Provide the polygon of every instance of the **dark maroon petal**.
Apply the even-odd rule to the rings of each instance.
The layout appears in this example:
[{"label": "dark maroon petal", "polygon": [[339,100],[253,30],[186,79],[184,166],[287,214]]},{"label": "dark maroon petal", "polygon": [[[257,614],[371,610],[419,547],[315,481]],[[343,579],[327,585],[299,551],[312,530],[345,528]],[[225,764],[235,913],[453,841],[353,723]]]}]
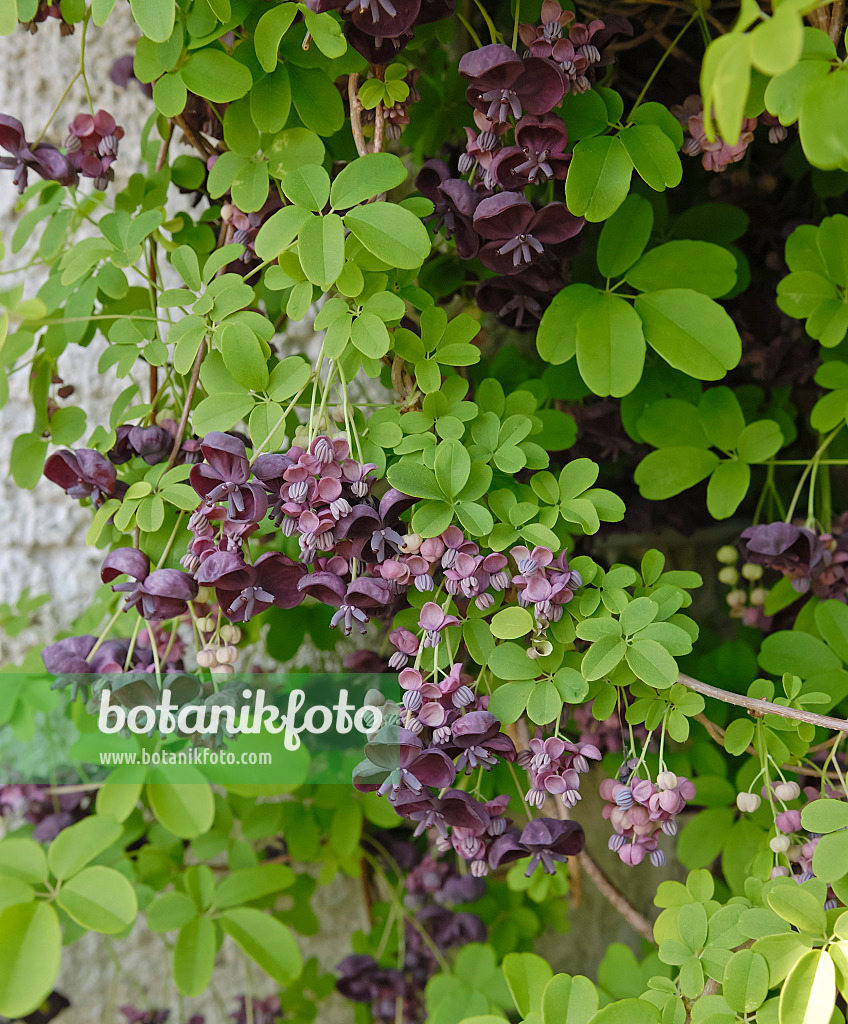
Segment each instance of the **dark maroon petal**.
[{"label": "dark maroon petal", "polygon": [[513,252],[501,253],[501,247],[505,240],[490,241],[482,246],[478,254],[480,260],[485,266],[499,274],[507,276],[520,273],[528,268],[526,263],[515,264]]},{"label": "dark maroon petal", "polygon": [[351,511],[338,522],[334,532],[338,539],[352,539],[370,537],[380,525],[380,518],[376,510],[367,505],[359,504],[353,507]]},{"label": "dark maroon petal", "polygon": [[41,653],[42,659],[47,671],[55,674],[87,672],[92,670],[85,660],[96,642],[97,638],[90,635],[83,635],[62,639],[44,648]]},{"label": "dark maroon petal", "polygon": [[564,122],[557,116],[553,114],[548,114],[543,116],[527,115],[518,122],[515,129],[515,138],[518,146],[536,153],[540,153],[546,150],[550,153],[564,153],[568,142],[567,128]]},{"label": "dark maroon petal", "polygon": [[574,217],[563,203],[554,202],[547,205],[535,215],[529,226],[529,230],[539,241],[549,244],[554,244],[562,242],[575,236],[581,231],[585,223],[583,217]]},{"label": "dark maroon petal", "polygon": [[81,478],[81,474],[77,460],[73,452],[69,451],[59,451],[50,456],[46,461],[43,472],[48,479],[66,490],[78,484]]},{"label": "dark maroon petal", "polygon": [[232,551],[216,551],[203,561],[195,574],[197,582],[201,585],[209,585],[219,587],[223,589],[240,591],[253,583],[255,572],[254,568],[246,564],[240,556]]},{"label": "dark maroon petal", "polygon": [[541,58],[529,57],[524,62],[524,73],[514,82],[513,86],[525,110],[532,114],[545,114],[559,105],[565,93],[565,84],[562,76],[554,64]]},{"label": "dark maroon petal", "polygon": [[102,455],[96,451],[88,449],[77,449],[74,453],[81,472],[82,478],[87,482],[92,484],[104,493],[109,494],[114,490],[117,477],[115,467]]},{"label": "dark maroon petal", "polygon": [[243,484],[247,482],[249,474],[249,467],[244,443],[231,434],[215,431],[205,435],[201,444],[201,450],[207,462],[219,475],[221,479],[238,484]]},{"label": "dark maroon petal", "polygon": [[521,833],[520,842],[531,851],[548,849],[555,853],[563,855],[578,855],[585,845],[585,835],[581,825],[573,821],[562,821],[558,819],[537,818],[530,820]]},{"label": "dark maroon petal", "polygon": [[456,776],[456,769],[454,764],[443,751],[436,749],[427,749],[420,754],[410,766],[410,769],[419,781],[426,785],[441,789],[451,784]]},{"label": "dark maroon petal", "polygon": [[489,866],[495,871],[502,865],[508,864],[528,856],[528,852],[520,841],[520,836],[517,830],[511,830],[496,838],[489,849],[488,858]]},{"label": "dark maroon petal", "polygon": [[239,490],[244,506],[243,511],[235,511],[233,515],[232,508],[228,513],[228,517],[231,521],[240,522],[260,522],[264,517],[268,508],[268,496],[264,488],[258,484],[251,483],[241,486]]},{"label": "dark maroon petal", "polygon": [[517,168],[526,162],[528,158],[523,149],[518,146],[503,147],[493,157],[489,166],[489,170],[502,188],[509,190],[516,190],[524,187],[531,181],[526,173],[517,172]]},{"label": "dark maroon petal", "polygon": [[412,32],[406,32],[396,36],[389,36],[378,38],[362,31],[352,22],[347,22],[345,29],[345,35],[349,44],[371,63],[378,66],[387,66],[397,57],[413,37]]},{"label": "dark maroon petal", "polygon": [[153,571],[144,581],[144,590],[151,595],[165,597],[183,601],[193,600],[197,595],[198,585],[194,578],[181,570],[166,568]]},{"label": "dark maroon petal", "polygon": [[520,194],[509,192],[504,192],[483,199],[478,206],[473,219],[474,228],[484,239],[503,240],[511,239],[524,232],[534,216],[534,210],[529,201]]},{"label": "dark maroon petal", "polygon": [[293,608],[303,600],[304,593],[298,589],[299,582],[307,573],[307,569],[302,563],[296,562],[287,556],[276,552],[269,552],[261,556],[255,563],[256,577],[256,585],[273,595],[275,606],[285,609]]},{"label": "dark maroon petal", "polygon": [[345,599],[345,603],[353,605],[361,609],[366,610],[377,608],[384,606],[391,600],[392,594],[384,580],[367,577],[360,577],[348,586]]},{"label": "dark maroon petal", "polygon": [[148,620],[160,620],[171,619],[183,615],[187,609],[185,601],[178,599],[144,594],[142,598],[141,612],[143,617]]},{"label": "dark maroon petal", "polygon": [[208,494],[222,483],[222,479],[216,471],[204,463],[200,463],[192,466],[189,479],[190,484],[201,497],[206,498]]},{"label": "dark maroon petal", "polygon": [[360,792],[373,792],[379,789],[391,772],[391,769],[378,766],[366,759],[359,763],[353,770],[352,775],[354,788]]},{"label": "dark maroon petal", "polygon": [[32,159],[32,154],[25,140],[25,133],[22,123],[13,117],[5,114],[0,114],[0,146],[9,152],[22,159]]},{"label": "dark maroon petal", "polygon": [[316,572],[301,579],[298,584],[298,589],[305,594],[314,597],[322,603],[337,607],[343,603],[347,589],[346,585],[339,575],[331,572]]},{"label": "dark maroon petal", "polygon": [[366,755],[372,764],[391,770],[401,767],[406,767],[414,761],[423,750],[423,743],[417,735],[409,730],[403,729],[395,725],[389,725],[381,728],[365,748]]},{"label": "dark maroon petal", "polygon": [[160,427],[154,425],[146,427],[132,427],[129,432],[128,439],[132,449],[150,465],[163,461],[168,457],[173,446],[173,439],[167,431]]},{"label": "dark maroon petal", "polygon": [[464,828],[478,830],[481,835],[489,824],[490,817],[483,805],[476,800],[468,793],[457,790],[448,790],[439,802],[439,812],[448,824]]},{"label": "dark maroon petal", "polygon": [[277,493],[284,482],[283,477],[284,471],[294,465],[293,460],[286,455],[279,453],[267,453],[257,457],[251,466],[251,472],[270,490]]},{"label": "dark maroon petal", "polygon": [[438,191],[449,200],[457,212],[464,217],[472,218],[482,198],[465,180],[450,178],[441,184]]},{"label": "dark maroon petal", "polygon": [[379,515],[384,524],[393,524],[402,513],[412,507],[418,499],[409,496],[392,487],[382,497],[379,504]]},{"label": "dark maroon petal", "polygon": [[54,147],[46,144],[40,144],[35,149],[33,162],[29,165],[34,167],[43,178],[54,181],[66,186],[78,184],[77,173],[67,157]]},{"label": "dark maroon petal", "polygon": [[124,547],[113,551],[105,558],[101,570],[101,578],[104,583],[108,583],[121,575],[126,575],[138,581],[142,581],[147,577],[150,570],[150,562],[148,556],[136,548]]},{"label": "dark maroon petal", "polygon": [[524,66],[519,56],[509,47],[503,44],[491,44],[481,48],[470,51],[463,56],[459,64],[459,72],[465,79],[483,87],[488,84],[492,87],[502,84],[506,87],[517,79],[522,73]]},{"label": "dark maroon petal", "polygon": [[444,161],[437,159],[430,159],[424,163],[415,180],[416,188],[427,198],[435,204],[441,201],[441,197],[438,191],[439,186],[451,178],[450,170]]},{"label": "dark maroon petal", "polygon": [[461,716],[453,723],[452,734],[454,742],[461,747],[468,747],[474,745],[486,745],[487,741],[497,735],[500,729],[500,723],[494,715],[487,711],[475,711]]}]

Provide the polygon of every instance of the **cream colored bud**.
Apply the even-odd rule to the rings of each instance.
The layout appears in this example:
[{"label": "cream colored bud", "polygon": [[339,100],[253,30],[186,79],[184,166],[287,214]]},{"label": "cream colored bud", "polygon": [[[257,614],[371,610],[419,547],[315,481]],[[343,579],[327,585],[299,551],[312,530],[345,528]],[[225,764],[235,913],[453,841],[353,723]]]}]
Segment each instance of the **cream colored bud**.
[{"label": "cream colored bud", "polygon": [[763,567],[760,565],[752,563],[747,563],[742,566],[741,571],[742,576],[747,580],[752,581],[757,581],[761,579],[763,575]]},{"label": "cream colored bud", "polygon": [[219,665],[232,665],[237,661],[238,655],[238,649],[231,645],[227,645],[220,648],[216,651],[216,660]]},{"label": "cream colored bud", "polygon": [[196,660],[199,667],[205,669],[212,668],[216,663],[216,650],[209,648],[205,648],[197,652]]},{"label": "cream colored bud", "polygon": [[718,573],[718,581],[725,585],[735,586],[739,579],[739,574],[733,566],[724,566]]},{"label": "cream colored bud", "polygon": [[398,549],[402,554],[416,554],[420,549],[423,539],[419,534],[413,533],[409,533],[405,537]]},{"label": "cream colored bud", "polygon": [[750,592],[750,602],[752,606],[759,607],[764,606],[768,596],[768,590],[762,587],[757,587]]},{"label": "cream colored bud", "polygon": [[783,782],[775,785],[774,790],[775,796],[783,802],[788,802],[797,799],[800,795],[800,786],[795,782]]},{"label": "cream colored bud", "polygon": [[197,598],[196,596],[195,601],[196,603],[207,604],[213,599],[214,594],[211,587],[202,586],[198,588]]},{"label": "cream colored bud", "polygon": [[239,643],[242,637],[242,632],[240,628],[233,624],[227,623],[221,627],[220,634],[223,641],[228,644],[235,644]]},{"label": "cream colored bud", "polygon": [[789,837],[785,835],[778,835],[769,840],[769,846],[774,853],[782,854],[787,852],[791,845],[791,841]]},{"label": "cream colored bud", "polygon": [[206,616],[198,619],[197,622],[197,628],[203,632],[210,632],[214,631],[216,624],[216,620],[210,616]]},{"label": "cream colored bud", "polygon": [[741,590],[733,590],[727,594],[726,599],[727,604],[732,607],[743,607],[747,602],[747,594]]},{"label": "cream colored bud", "polygon": [[741,792],[737,794],[736,803],[739,810],[744,813],[753,813],[761,806],[761,799],[758,794],[749,792]]},{"label": "cream colored bud", "polygon": [[656,781],[657,786],[662,790],[669,790],[677,788],[678,780],[676,774],[670,771],[665,771],[658,774]]},{"label": "cream colored bud", "polygon": [[229,675],[234,673],[234,667],[230,664],[217,664],[211,668],[212,675]]},{"label": "cream colored bud", "polygon": [[725,545],[720,547],[716,556],[718,561],[727,565],[734,565],[738,558],[738,552],[732,545]]}]

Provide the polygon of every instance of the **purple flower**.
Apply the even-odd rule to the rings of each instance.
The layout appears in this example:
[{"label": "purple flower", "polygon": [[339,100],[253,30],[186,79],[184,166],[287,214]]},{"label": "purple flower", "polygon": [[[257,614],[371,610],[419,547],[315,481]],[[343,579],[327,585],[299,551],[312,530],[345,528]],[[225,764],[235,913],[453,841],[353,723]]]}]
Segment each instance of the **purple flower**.
[{"label": "purple flower", "polygon": [[455,616],[446,614],[436,602],[426,602],[421,609],[419,619],[419,627],[425,631],[424,647],[436,647],[440,643],[442,631],[447,627],[459,624],[459,619]]},{"label": "purple flower", "polygon": [[545,250],[545,245],[559,244],[577,235],[583,227],[583,218],[574,217],[563,203],[550,203],[537,212],[529,201],[517,193],[503,192],[482,200],[475,213],[473,222],[476,231],[485,239],[491,239],[480,250],[480,259],[490,269],[503,274],[518,273],[538,260]]},{"label": "purple flower", "polygon": [[800,593],[806,593],[810,587],[811,578],[826,565],[827,554],[818,536],[810,530],[781,522],[748,527],[741,535],[740,548],[745,561],[761,565],[778,571],[791,579],[793,588]]},{"label": "purple flower", "polygon": [[366,759],[354,769],[354,786],[361,791],[377,791],[379,795],[398,791],[402,786],[418,794],[426,786],[444,788],[453,782],[456,772],[453,762],[443,751],[436,749],[425,749],[421,740],[415,733],[395,725],[389,725],[381,728],[366,747]]},{"label": "purple flower", "polygon": [[193,466],[190,475],[191,485],[204,500],[211,502],[226,501],[228,517],[233,521],[257,522],[263,518],[267,509],[267,496],[262,486],[248,483],[250,472],[244,443],[232,435],[219,432],[210,432],[203,440],[200,448],[207,462]]},{"label": "purple flower", "polygon": [[96,508],[101,506],[105,499],[114,495],[120,496],[127,490],[126,485],[117,481],[117,475],[114,467],[106,458],[96,451],[88,449],[57,451],[46,460],[43,473],[48,479],[62,487],[69,496],[80,500],[90,496]]},{"label": "purple flower", "polygon": [[54,147],[40,142],[32,148],[25,138],[25,131],[20,121],[8,115],[0,114],[0,147],[10,153],[11,157],[0,157],[0,168],[13,170],[13,182],[21,194],[25,190],[28,180],[28,170],[33,170],[44,179],[55,181],[62,185],[76,185],[78,180],[76,172],[67,158]]},{"label": "purple flower", "polygon": [[68,159],[73,167],[85,177],[93,179],[95,188],[102,191],[114,177],[112,165],[117,157],[119,140],[124,137],[124,129],[117,125],[113,117],[105,111],[99,110],[96,114],[82,113],[77,115],[70,124],[69,131],[64,143]]},{"label": "purple flower", "polygon": [[431,159],[424,164],[416,179],[416,188],[434,204],[433,218],[435,231],[441,230],[447,240],[454,239],[458,253],[462,259],[474,259],[479,249],[479,238],[473,226],[473,216],[481,197],[465,180],[452,178],[448,166],[441,160]]},{"label": "purple flower", "polygon": [[[272,606],[287,609],[295,607],[303,600],[304,595],[298,588],[299,581],[308,573],[305,566],[278,552],[265,552],[252,567],[242,562],[240,566],[236,566],[230,558],[225,561],[233,568],[223,572],[216,582],[216,594],[224,614],[230,622],[245,622]],[[219,568],[224,569],[224,559],[220,559],[208,570],[209,562],[217,556],[211,555],[203,564],[198,572],[198,579],[203,572],[204,579]],[[234,552],[221,552],[220,555],[232,555],[237,558]]]},{"label": "purple flower", "polygon": [[511,115],[518,121],[523,109],[532,114],[546,114],[560,103],[565,91],[561,75],[551,63],[534,57],[523,60],[510,48],[502,44],[491,44],[465,54],[459,64],[459,73],[471,83],[466,93],[469,103],[495,124],[505,123]]},{"label": "purple flower", "polygon": [[392,594],[384,581],[362,576],[347,585],[337,574],[330,572],[316,572],[301,579],[298,584],[298,589],[304,593],[317,598],[321,602],[339,608],[331,620],[332,629],[341,622],[346,636],[350,634],[355,624],[363,635],[369,618],[366,612],[383,607],[391,600]]},{"label": "purple flower", "polygon": [[367,562],[382,562],[398,553],[407,529],[399,520],[400,515],[414,504],[416,499],[391,488],[381,499],[377,510],[366,504],[357,504],[338,523],[335,532],[336,538],[352,540],[354,555]]},{"label": "purple flower", "polygon": [[540,864],[546,873],[555,874],[557,862],[565,862],[567,857],[579,854],[583,849],[585,838],[582,827],[577,822],[546,818],[536,818],[529,821],[522,831],[512,830],[495,839],[489,851],[489,866],[495,871],[500,865],[513,862],[529,855],[531,859],[525,874],[528,878]]},{"label": "purple flower", "polygon": [[197,597],[198,587],[196,581],[186,573],[179,570],[166,568],[150,571],[150,562],[147,555],[135,548],[119,548],[109,554],[101,567],[101,580],[107,584],[121,575],[128,575],[134,582],[113,585],[112,590],[127,593],[124,611],[135,607],[146,620],[170,619],[187,612],[187,602]]},{"label": "purple flower", "polygon": [[512,739],[500,732],[500,722],[489,711],[472,711],[456,719],[451,728],[451,745],[459,748],[461,752],[456,764],[458,773],[465,769],[467,774],[477,767],[484,767],[488,770],[498,763],[498,757],[508,762],[514,761],[516,753]]},{"label": "purple flower", "polygon": [[503,321],[519,330],[536,329],[553,297],[564,285],[555,272],[542,273],[536,265],[509,276],[498,276],[488,278],[477,285],[475,299],[482,311],[494,313]]}]

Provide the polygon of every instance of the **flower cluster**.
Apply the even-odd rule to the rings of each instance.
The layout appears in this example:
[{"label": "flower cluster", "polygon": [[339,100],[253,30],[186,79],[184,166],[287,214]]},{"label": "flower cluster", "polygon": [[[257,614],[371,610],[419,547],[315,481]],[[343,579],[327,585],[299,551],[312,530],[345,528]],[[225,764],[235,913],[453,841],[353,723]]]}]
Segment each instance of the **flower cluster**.
[{"label": "flower cluster", "polygon": [[[141,635],[132,646],[128,639],[108,639],[102,641],[88,634],[63,638],[44,648],[40,654],[48,672],[57,675],[69,674],[73,675],[127,672],[140,672],[151,673],[155,671],[156,659],[148,637]],[[172,640],[171,636],[157,636],[154,630],[160,664],[164,671],[180,671],[182,667],[183,644]],[[119,549],[114,554],[135,549]],[[148,601],[159,601],[147,595]],[[161,572],[173,572],[176,570],[157,570]]]},{"label": "flower cluster", "polygon": [[[237,264],[244,264],[243,271],[256,259],[255,240],[263,224],[273,213],[282,208],[282,202],[276,189],[271,189],[267,200],[259,210],[249,213],[244,213],[232,202],[224,203],[220,210],[224,228],[224,244],[235,243],[244,246],[244,251],[239,258],[235,269],[240,269]],[[210,157],[207,163],[210,169],[218,157]]]},{"label": "flower cluster", "polygon": [[580,799],[580,775],[589,771],[591,761],[599,761],[602,755],[598,747],[590,743],[576,743],[557,737],[544,738],[539,734],[529,741],[529,749],[519,752],[517,763],[526,769],[530,782],[530,788],[525,797],[528,805],[541,808],[549,795],[558,795],[566,806],[573,807]]},{"label": "flower cluster", "polygon": [[56,147],[45,143],[27,143],[23,124],[15,118],[5,114],[0,114],[0,147],[11,156],[0,156],[0,169],[12,170],[13,174],[13,183],[21,194],[26,189],[30,169],[45,180],[57,182],[62,185],[77,185],[78,175],[67,156],[63,155]]},{"label": "flower cluster", "polygon": [[55,797],[49,793],[47,786],[35,784],[7,784],[0,787],[0,817],[25,821],[35,825],[31,837],[40,842],[49,843],[63,830],[88,815],[88,799],[84,793],[62,792]]},{"label": "flower cluster", "polygon": [[744,118],[739,137],[734,144],[728,143],[717,134],[712,143],[707,139],[703,118],[703,103],[699,96],[694,94],[687,97],[683,104],[674,105],[670,109],[672,114],[679,120],[685,131],[682,152],[689,156],[700,156],[703,167],[709,171],[724,172],[730,164],[739,162],[744,156],[754,137],[753,132],[758,122],[757,118]]},{"label": "flower cluster", "polygon": [[345,34],[349,44],[373,65],[388,66],[413,38],[413,31],[416,26],[442,20],[454,12],[455,0],[307,0],[308,9],[318,13],[334,10],[339,12],[345,24]]},{"label": "flower cluster", "polygon": [[744,562],[775,570],[791,580],[793,588],[800,594],[810,593],[819,598],[845,600],[848,589],[848,530],[835,535],[819,533],[804,527],[782,522],[748,527],[741,535],[739,547]]},{"label": "flower cluster", "polygon": [[67,156],[72,166],[84,177],[93,179],[95,188],[102,192],[114,178],[113,164],[117,157],[118,145],[124,134],[124,129],[116,124],[115,120],[107,111],[99,110],[96,114],[82,113],[77,115],[69,125],[69,130],[64,142]]},{"label": "flower cluster", "polygon": [[692,781],[668,771],[660,771],[655,783],[632,774],[633,766],[629,762],[623,765],[618,779],[604,779],[600,787],[600,795],[607,802],[602,812],[604,818],[609,820],[615,830],[609,841],[609,848],[617,853],[624,863],[633,866],[642,862],[647,854],[654,867],[661,867],[665,862],[665,854],[658,846],[657,838],[661,832],[672,837],[677,833],[676,817],[697,794]]}]

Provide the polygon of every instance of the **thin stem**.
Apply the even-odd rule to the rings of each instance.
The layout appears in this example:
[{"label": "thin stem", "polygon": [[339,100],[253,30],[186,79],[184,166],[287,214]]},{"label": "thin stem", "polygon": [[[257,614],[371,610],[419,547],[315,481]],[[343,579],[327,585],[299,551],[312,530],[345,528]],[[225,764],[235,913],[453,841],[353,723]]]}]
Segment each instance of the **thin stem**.
[{"label": "thin stem", "polygon": [[48,118],[48,119],[32,146],[34,148],[43,138],[51,124],[75,83],[80,76],[80,71],[77,71],[75,75],[70,80],[66,88],[60,97]]},{"label": "thin stem", "polygon": [[463,26],[478,48],[482,48],[483,45],[479,37],[467,19],[462,14],[458,12],[455,12],[455,16]]},{"label": "thin stem", "polygon": [[841,430],[843,425],[840,425],[831,432],[827,436],[807,464],[802,474],[797,486],[785,518],[786,523],[791,522],[798,501],[807,477],[818,463],[822,454]]},{"label": "thin stem", "polygon": [[179,454],[183,440],[191,409],[192,400],[197,386],[201,366],[206,348],[206,338],[201,341],[194,363],[184,405],[173,446],[165,471],[166,472],[173,467]]},{"label": "thin stem", "polygon": [[512,42],[512,50],[517,51],[519,31],[520,13],[520,0],[516,0]]},{"label": "thin stem", "polygon": [[486,10],[481,0],[474,0],[488,28],[492,44],[496,44],[499,40],[499,34],[490,16]]},{"label": "thin stem", "polygon": [[685,33],[697,18],[700,8],[698,8],[684,25],[677,35],[663,54],[646,81],[633,106],[630,111],[627,120],[631,121],[634,113],[643,100],[658,73]]},{"label": "thin stem", "polygon": [[94,108],[90,89],[85,69],[85,54],[87,31],[90,18],[90,11],[84,18],[81,32],[80,47],[80,75],[82,78],[87,98],[89,109],[92,116],[94,115]]}]

